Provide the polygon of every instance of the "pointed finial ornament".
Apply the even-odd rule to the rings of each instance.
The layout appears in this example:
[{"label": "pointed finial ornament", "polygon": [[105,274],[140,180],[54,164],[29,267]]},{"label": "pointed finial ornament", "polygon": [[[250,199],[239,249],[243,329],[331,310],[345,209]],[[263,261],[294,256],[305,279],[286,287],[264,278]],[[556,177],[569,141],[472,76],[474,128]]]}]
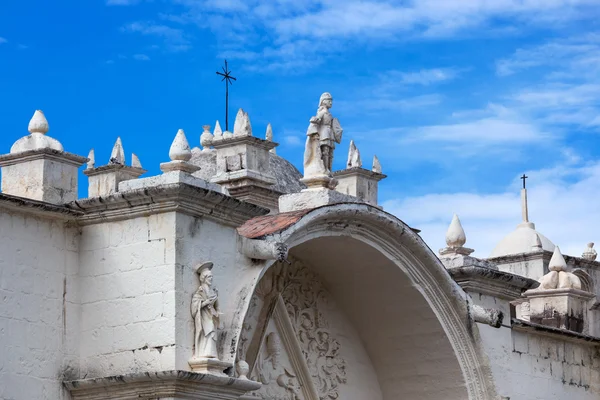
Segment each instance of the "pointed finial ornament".
[{"label": "pointed finial ornament", "polygon": [[135,168],[139,168],[141,169],[143,168],[138,156],[134,153],[132,153],[131,160],[131,166]]},{"label": "pointed finial ornament", "polygon": [[380,162],[377,156],[375,155],[374,154],[373,161],[372,170],[373,172],[381,174],[382,172],[382,170]]},{"label": "pointed finial ornament", "polygon": [[595,243],[591,242],[589,243],[588,243],[586,248],[582,255],[582,259],[583,258],[590,261],[595,261],[597,257],[597,253],[595,249],[593,248]]},{"label": "pointed finial ornament", "polygon": [[173,141],[169,151],[169,156],[172,161],[189,161],[192,156],[191,150],[183,129],[179,129]]},{"label": "pointed finial ornament", "polygon": [[252,136],[252,130],[250,121],[249,116],[241,107],[238,111],[234,124],[233,136]]},{"label": "pointed finial ornament", "polygon": [[466,242],[466,235],[458,216],[454,214],[446,234],[446,243],[448,247],[463,247]]},{"label": "pointed finial ornament", "polygon": [[567,267],[567,265],[563,256],[558,246],[555,246],[555,248],[549,264],[549,270],[551,271],[555,271],[559,272],[562,271],[566,271]]},{"label": "pointed finial ornament", "polygon": [[[265,139],[267,141],[272,142],[273,140],[273,133],[271,123],[268,123],[266,130]],[[269,153],[276,154],[276,148],[274,148],[268,151],[271,152]]]},{"label": "pointed finial ornament", "polygon": [[359,150],[357,148],[353,140],[351,140],[350,143],[347,162],[347,167],[348,169],[353,168],[358,168],[362,167],[362,163]]},{"label": "pointed finial ornament", "polygon": [[270,123],[268,123],[266,130],[265,139],[272,142],[273,140],[273,134],[272,127]]},{"label": "pointed finial ornament", "polygon": [[532,245],[531,250],[533,252],[535,252],[543,250],[543,248],[540,237],[539,236],[536,232],[532,241]]},{"label": "pointed finial ornament", "polygon": [[88,161],[86,167],[86,169],[91,169],[95,168],[95,153],[93,148],[92,148],[89,153],[88,156]]},{"label": "pointed finial ornament", "polygon": [[223,139],[223,134],[219,121],[217,120],[215,124],[215,127],[213,133],[213,140],[219,140]]},{"label": "pointed finial ornament", "polygon": [[109,163],[110,164],[126,165],[125,164],[125,160],[124,151],[121,139],[122,138],[118,137],[113,147],[110,158]]},{"label": "pointed finial ornament", "polygon": [[210,125],[204,125],[203,128],[203,133],[202,133],[200,138],[200,142],[203,148],[202,150],[205,151],[209,151],[213,141],[213,136],[210,131]]},{"label": "pointed finial ornament", "polygon": [[29,133],[33,134],[34,133],[46,134],[49,129],[49,125],[47,120],[44,114],[41,110],[35,110],[34,114],[29,123],[28,128]]}]

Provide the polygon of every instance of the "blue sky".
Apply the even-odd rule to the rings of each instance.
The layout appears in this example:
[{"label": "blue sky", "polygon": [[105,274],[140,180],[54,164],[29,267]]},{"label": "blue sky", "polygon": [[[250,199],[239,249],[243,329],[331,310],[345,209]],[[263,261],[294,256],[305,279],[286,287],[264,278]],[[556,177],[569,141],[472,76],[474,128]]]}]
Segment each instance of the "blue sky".
[{"label": "blue sky", "polygon": [[50,135],[60,140],[68,151],[85,156],[94,147],[98,166],[108,160],[113,141],[120,135],[127,153],[136,152],[149,175],[159,173],[158,164],[168,159],[168,148],[178,128],[184,129],[192,145],[198,145],[202,125],[224,120],[224,87],[215,74],[226,57],[237,80],[231,89],[230,115],[242,106],[250,115],[255,135],[261,135],[270,121],[280,146],[277,152],[300,166],[305,130],[323,90],[334,95],[333,113],[344,126],[344,141],[336,152],[336,167],[343,168],[350,138],[355,140],[367,167],[376,153],[388,178],[380,184],[380,196],[385,208],[419,229],[434,251],[443,245],[443,235],[454,211],[459,214],[467,233],[468,243],[482,257],[520,221],[518,176],[526,171],[530,178],[530,215],[540,230],[568,253],[579,254],[588,242],[598,238],[600,180],[599,143],[600,115],[600,0],[437,0],[376,2],[349,0],[266,1],[246,0],[78,0],[50,1],[0,2],[0,146],[6,153],[14,141],[26,134],[27,123],[35,109],[43,109],[51,125]]}]

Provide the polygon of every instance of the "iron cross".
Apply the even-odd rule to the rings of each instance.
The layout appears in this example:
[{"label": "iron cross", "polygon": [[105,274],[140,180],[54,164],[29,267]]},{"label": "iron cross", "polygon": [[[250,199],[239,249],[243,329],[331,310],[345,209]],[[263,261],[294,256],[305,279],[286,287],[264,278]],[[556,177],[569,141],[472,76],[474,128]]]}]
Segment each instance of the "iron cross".
[{"label": "iron cross", "polygon": [[527,188],[526,187],[526,179],[529,177],[524,174],[519,178],[522,180],[523,180],[523,189]]},{"label": "iron cross", "polygon": [[228,65],[226,59],[224,62],[225,66],[221,68],[223,72],[217,71],[216,74],[222,76],[222,81],[225,81],[226,85],[226,110],[225,108],[226,114],[225,123],[226,131],[228,131],[228,88],[231,83],[232,85],[232,80],[236,80],[236,78],[230,75],[231,71],[228,69]]}]

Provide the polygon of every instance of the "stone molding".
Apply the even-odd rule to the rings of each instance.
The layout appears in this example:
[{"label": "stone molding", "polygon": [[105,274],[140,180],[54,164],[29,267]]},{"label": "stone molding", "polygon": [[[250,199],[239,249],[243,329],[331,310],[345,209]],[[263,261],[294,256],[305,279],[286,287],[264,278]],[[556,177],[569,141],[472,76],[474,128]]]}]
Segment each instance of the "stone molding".
[{"label": "stone molding", "polygon": [[[465,380],[465,384],[470,400],[496,400],[497,396],[491,371],[485,354],[478,339],[478,329],[468,319],[470,298],[451,278],[446,269],[418,235],[408,226],[392,215],[365,204],[336,204],[315,209],[308,212],[294,223],[286,226],[279,230],[270,230],[273,239],[287,243],[290,249],[302,243],[317,237],[332,236],[351,236],[377,249],[404,271],[428,302],[444,327],[455,354]],[[233,349],[237,348],[240,330],[231,333],[229,339]],[[242,312],[239,317],[241,321],[234,321],[234,326],[241,326],[245,316]],[[246,299],[246,309],[249,305],[251,299]]]},{"label": "stone molding", "polygon": [[249,144],[253,146],[259,147],[263,149],[268,151],[275,148],[279,145],[278,143],[266,140],[253,136],[233,136],[233,137],[216,140],[213,140],[212,145],[217,150],[221,148],[229,147],[233,145],[240,144]]},{"label": "stone molding", "polygon": [[48,218],[66,220],[73,220],[84,214],[80,211],[74,210],[68,207],[31,199],[0,193],[0,208],[16,212]]},{"label": "stone molding", "polygon": [[136,178],[146,172],[148,172],[145,169],[141,168],[124,165],[118,164],[110,164],[102,166],[95,168],[89,168],[84,170],[83,172],[87,177],[95,176],[107,173],[111,173],[119,171],[130,175]]},{"label": "stone molding", "polygon": [[511,321],[513,330],[523,332],[556,338],[558,337],[562,340],[566,340],[570,342],[575,342],[581,344],[600,347],[600,338],[595,336],[588,335],[563,329],[548,326],[513,318]]},{"label": "stone molding", "polygon": [[240,201],[229,196],[210,190],[182,183],[161,185],[157,187],[147,188],[115,193],[109,196],[78,200],[67,205],[69,209],[85,213],[78,218],[78,222],[83,225],[114,221],[167,212],[181,212],[189,215],[205,217],[230,226],[238,226],[251,218],[267,214],[269,210],[256,205]]},{"label": "stone molding", "polygon": [[387,175],[370,170],[360,167],[353,167],[345,169],[332,172],[332,177],[336,178],[356,175],[371,179],[377,182],[387,177]]},{"label": "stone molding", "polygon": [[139,373],[101,378],[80,380],[64,382],[64,386],[70,393],[73,400],[142,399],[176,398],[181,399],[214,400],[218,399],[227,400],[239,399],[245,393],[259,389],[262,384],[245,379],[237,379],[229,377],[218,377],[213,375],[175,370],[167,371]]},{"label": "stone molding", "polygon": [[478,266],[467,266],[448,269],[450,275],[466,292],[474,292],[489,295],[494,297],[511,301],[520,298],[522,293],[526,290],[539,286],[539,282],[535,280],[506,272],[500,271]]},{"label": "stone molding", "polygon": [[63,163],[79,167],[88,161],[88,158],[71,153],[56,150],[48,148],[41,148],[43,149],[30,150],[18,153],[13,153],[2,155],[0,155],[0,167],[4,167],[8,166],[41,159],[46,159]]}]

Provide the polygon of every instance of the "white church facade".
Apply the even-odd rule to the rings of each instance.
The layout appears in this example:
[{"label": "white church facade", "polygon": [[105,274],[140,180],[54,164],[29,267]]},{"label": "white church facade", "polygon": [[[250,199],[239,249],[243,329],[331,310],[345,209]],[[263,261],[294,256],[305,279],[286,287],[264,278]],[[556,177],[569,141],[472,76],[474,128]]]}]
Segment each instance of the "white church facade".
[{"label": "white church facade", "polygon": [[[178,131],[159,175],[147,177],[136,154],[128,164],[119,138],[106,165],[97,165],[93,150],[86,158],[66,151],[58,140],[49,137],[46,117],[37,110],[29,124],[29,134],[17,140],[8,154],[1,155],[0,232],[0,400],[192,399],[357,400],[596,400],[600,398],[600,267],[593,244],[580,256],[563,256],[552,241],[536,231],[527,214],[527,191],[523,188],[523,219],[487,259],[473,258],[457,215],[451,221],[444,249],[434,253],[414,229],[381,208],[377,201],[378,182],[385,177],[376,157],[370,169],[363,168],[357,146],[351,141],[346,170],[331,171],[335,147],[341,140],[343,128],[330,111],[333,99],[325,92],[307,130],[303,174],[276,153],[270,124],[264,140],[254,135],[248,114],[239,110],[232,133],[205,126],[198,147],[191,148],[183,130]],[[88,179],[88,197],[78,198],[80,166]]]}]

